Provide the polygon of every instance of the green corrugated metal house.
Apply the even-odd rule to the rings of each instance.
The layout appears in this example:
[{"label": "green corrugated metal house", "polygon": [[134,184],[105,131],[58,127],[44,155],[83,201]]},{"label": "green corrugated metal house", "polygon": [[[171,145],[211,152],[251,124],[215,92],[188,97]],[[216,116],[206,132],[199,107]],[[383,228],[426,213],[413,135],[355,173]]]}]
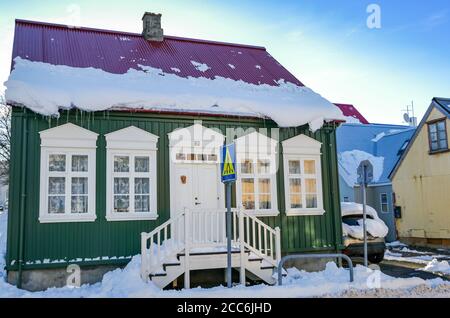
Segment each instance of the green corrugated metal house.
[{"label": "green corrugated metal house", "polygon": [[[174,74],[184,79],[204,77],[211,79],[217,76],[256,85],[263,84],[275,86],[281,80],[303,87],[301,83],[262,48],[258,47],[166,36],[153,38],[146,34],[147,21],[158,16],[144,15],[144,35],[83,28],[72,28],[51,24],[16,20],[12,74],[7,85],[7,100],[13,108],[7,261],[8,280],[31,290],[60,284],[68,264],[79,264],[86,282],[101,279],[101,274],[113,267],[124,266],[132,256],[142,253],[142,277],[164,287],[188,270],[224,268],[225,216],[225,187],[220,181],[220,146],[231,141],[236,142],[238,180],[232,190],[233,212],[233,266],[238,268],[243,261],[250,277],[257,277],[270,283],[272,271],[282,254],[341,250],[341,228],[335,133],[338,117],[331,111],[327,123],[313,133],[307,123],[294,127],[280,127],[272,118],[249,112],[230,112],[184,109],[118,106],[87,112],[73,102],[71,110],[61,109],[55,100],[39,97],[52,82],[43,81],[37,89],[17,90],[28,78],[20,79],[20,61],[40,66],[51,64],[80,70],[91,67],[119,76],[141,64],[160,69],[166,74]],[[45,102],[56,107],[58,116],[46,113]],[[273,106],[280,114],[284,111],[281,103]],[[73,87],[73,95],[83,94]],[[297,112],[291,117],[302,117]],[[35,73],[30,72],[30,82]],[[58,76],[58,68],[52,74]]]}]

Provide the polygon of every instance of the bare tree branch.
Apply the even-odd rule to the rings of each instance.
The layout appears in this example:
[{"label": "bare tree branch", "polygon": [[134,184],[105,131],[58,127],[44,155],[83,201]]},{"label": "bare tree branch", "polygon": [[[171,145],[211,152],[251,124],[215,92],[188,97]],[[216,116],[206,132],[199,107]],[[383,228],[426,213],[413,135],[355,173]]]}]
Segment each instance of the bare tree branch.
[{"label": "bare tree branch", "polygon": [[10,156],[11,134],[11,107],[8,106],[4,97],[5,96],[0,96],[0,183],[5,184],[9,184],[9,172]]}]

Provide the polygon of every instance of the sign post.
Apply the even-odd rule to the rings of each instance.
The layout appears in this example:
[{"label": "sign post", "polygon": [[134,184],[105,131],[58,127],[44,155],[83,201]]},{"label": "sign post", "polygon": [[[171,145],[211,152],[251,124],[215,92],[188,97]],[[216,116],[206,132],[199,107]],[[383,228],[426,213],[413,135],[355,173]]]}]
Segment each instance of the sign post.
[{"label": "sign post", "polygon": [[363,209],[363,224],[364,246],[364,266],[367,267],[368,265],[367,237],[366,224],[366,188],[368,183],[372,182],[373,178],[373,166],[369,160],[365,160],[360,163],[357,171],[358,175],[358,182],[360,185],[362,193]]},{"label": "sign post", "polygon": [[236,179],[236,160],[235,143],[226,145],[221,148],[221,181],[226,184],[226,205],[227,209],[226,216],[226,223],[227,245],[227,287],[232,288],[231,244],[232,228],[231,200],[231,196],[232,184]]}]

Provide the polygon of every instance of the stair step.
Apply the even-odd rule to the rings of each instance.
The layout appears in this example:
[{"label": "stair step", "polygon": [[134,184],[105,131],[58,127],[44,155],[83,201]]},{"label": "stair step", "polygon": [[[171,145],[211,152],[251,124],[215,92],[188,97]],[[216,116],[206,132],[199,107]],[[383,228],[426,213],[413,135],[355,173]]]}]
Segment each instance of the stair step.
[{"label": "stair step", "polygon": [[[220,255],[227,254],[227,251],[207,251],[203,252],[192,252],[188,254],[191,256],[210,255]],[[178,261],[181,256],[185,256],[185,253],[183,252],[177,254],[177,257]],[[233,250],[232,249],[231,254],[238,254],[241,252],[238,250]],[[250,251],[246,249],[245,252],[245,253],[249,254],[250,252]]]},{"label": "stair step", "polygon": [[179,266],[182,264],[178,262],[176,263],[164,263],[163,265],[163,269],[166,270],[166,267],[175,266]]},{"label": "stair step", "polygon": [[152,277],[163,277],[167,276],[167,273],[157,273],[153,274],[149,274],[149,278],[152,279]]},{"label": "stair step", "polygon": [[251,262],[257,262],[258,261],[260,262],[264,259],[262,258],[252,258],[250,259],[249,257],[248,261]]},{"label": "stair step", "polygon": [[260,268],[264,270],[265,269],[273,269],[276,267],[274,266],[263,266]]}]

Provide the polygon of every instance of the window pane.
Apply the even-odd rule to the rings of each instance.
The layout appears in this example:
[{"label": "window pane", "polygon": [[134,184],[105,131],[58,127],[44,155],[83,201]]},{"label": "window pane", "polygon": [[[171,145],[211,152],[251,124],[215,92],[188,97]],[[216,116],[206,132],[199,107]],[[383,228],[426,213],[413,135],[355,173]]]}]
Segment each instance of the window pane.
[{"label": "window pane", "polygon": [[429,129],[430,133],[435,133],[437,130],[436,124],[433,124],[429,126]]},{"label": "window pane", "polygon": [[114,156],[114,172],[129,172],[129,157],[127,156]]},{"label": "window pane", "polygon": [[62,154],[51,154],[53,155],[49,155],[49,171],[56,171],[63,172],[65,171],[66,163],[66,155]]},{"label": "window pane", "polygon": [[382,204],[381,206],[382,212],[388,212],[388,205],[386,204]]},{"label": "window pane", "polygon": [[212,155],[208,155],[208,161],[215,161],[213,162],[217,161],[217,155],[215,154],[210,154]]},{"label": "window pane", "polygon": [[293,179],[289,179],[289,185],[290,185],[289,189],[291,194],[296,193],[301,193],[301,179],[297,178]]},{"label": "window pane", "polygon": [[447,140],[443,139],[445,140],[440,140],[439,144],[439,148],[442,149],[446,149],[448,148],[447,144]]},{"label": "window pane", "polygon": [[65,177],[49,177],[49,186],[48,190],[49,194],[65,194]]},{"label": "window pane", "polygon": [[307,194],[306,197],[306,208],[317,208],[317,195],[315,194]]},{"label": "window pane", "polygon": [[302,208],[301,195],[299,194],[291,194],[290,197],[290,204],[291,208],[295,209],[298,208]]},{"label": "window pane", "polygon": [[135,157],[135,172],[149,172],[149,157]]},{"label": "window pane", "polygon": [[149,195],[136,195],[135,198],[135,212],[148,212],[150,211],[149,204]]},{"label": "window pane", "polygon": [[439,148],[438,142],[432,142],[431,145],[431,150],[438,150]]},{"label": "window pane", "polygon": [[438,134],[436,133],[430,133],[431,142],[432,140],[433,142],[438,140]]},{"label": "window pane", "polygon": [[71,199],[71,213],[87,213],[88,211],[88,197],[86,196],[72,196]]},{"label": "window pane", "polygon": [[271,194],[270,183],[270,179],[266,178],[262,179],[259,179],[259,193]]},{"label": "window pane", "polygon": [[315,168],[315,161],[313,160],[305,160],[304,163],[304,173],[307,174],[314,174],[316,173]]},{"label": "window pane", "polygon": [[73,155],[72,158],[72,171],[77,172],[87,172],[88,170],[88,156],[86,155]]},{"label": "window pane", "polygon": [[63,196],[51,196],[47,199],[49,199],[48,205],[48,212],[52,214],[60,214],[65,212],[65,197]]},{"label": "window pane", "polygon": [[383,203],[387,203],[387,194],[381,194],[381,202]]},{"label": "window pane", "polygon": [[255,192],[254,185],[254,179],[252,178],[243,178],[242,181],[242,193],[248,194],[249,193],[253,193]]},{"label": "window pane", "polygon": [[114,212],[129,212],[129,196],[127,195],[118,195],[114,196]]},{"label": "window pane", "polygon": [[88,178],[84,177],[76,177],[72,178],[72,184],[71,188],[72,194],[88,194]]},{"label": "window pane", "polygon": [[129,192],[129,178],[114,178],[114,194],[128,194]]},{"label": "window pane", "polygon": [[289,160],[289,174],[300,174],[300,161],[298,160],[293,161]]},{"label": "window pane", "polygon": [[270,194],[260,194],[259,199],[259,209],[271,209],[271,198]]},{"label": "window pane", "polygon": [[241,173],[245,174],[249,174],[253,173],[253,161],[249,159],[248,159],[241,161]]},{"label": "window pane", "polygon": [[305,179],[306,194],[307,193],[316,193],[317,189],[316,184],[316,179]]},{"label": "window pane", "polygon": [[443,121],[441,121],[437,123],[437,130],[440,131],[445,131],[445,122]]},{"label": "window pane", "polygon": [[149,178],[135,178],[135,194],[148,194],[150,193],[149,188],[150,187],[149,183]]},{"label": "window pane", "polygon": [[176,160],[186,160],[186,155],[182,153],[177,153],[176,156]]},{"label": "window pane", "polygon": [[243,194],[242,197],[242,202],[244,209],[251,210],[255,209],[255,205],[254,196],[253,194],[248,194],[250,195]]},{"label": "window pane", "polygon": [[258,173],[263,174],[268,174],[270,171],[270,161],[268,160],[258,160]]}]

